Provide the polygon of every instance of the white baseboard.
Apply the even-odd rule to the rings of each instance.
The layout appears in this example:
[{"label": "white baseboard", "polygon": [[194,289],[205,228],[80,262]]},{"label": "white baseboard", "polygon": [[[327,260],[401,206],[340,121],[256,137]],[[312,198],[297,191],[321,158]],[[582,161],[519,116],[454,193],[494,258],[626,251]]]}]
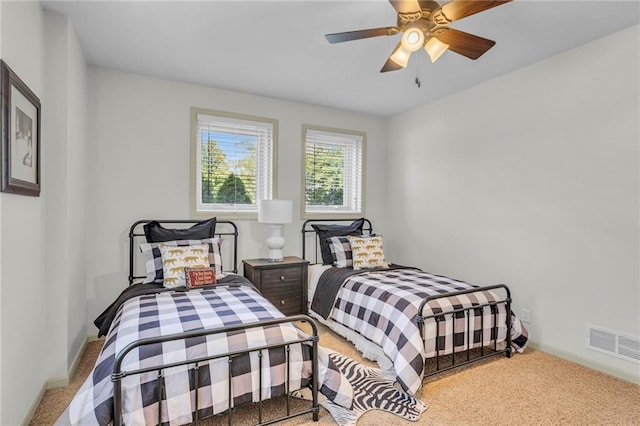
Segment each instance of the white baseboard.
[{"label": "white baseboard", "polygon": [[47,388],[47,382],[44,382],[41,387],[35,398],[29,407],[23,419],[20,423],[20,426],[26,426],[30,425],[32,419],[39,404],[42,399]]},{"label": "white baseboard", "polygon": [[50,378],[48,378],[45,382],[45,389],[49,389],[68,386],[69,384],[71,375],[64,375],[66,376],[61,376]]},{"label": "white baseboard", "polygon": [[68,386],[70,382],[70,377],[72,377],[78,365],[87,343],[88,343],[88,337],[87,337],[77,352],[71,365],[68,371],[67,375],[46,379],[46,389],[49,389]]},{"label": "white baseboard", "polygon": [[578,364],[604,373],[629,382],[640,385],[640,377],[627,372],[612,368],[608,365],[593,361],[593,360],[576,355],[554,347],[538,343],[530,342],[529,346],[535,349]]},{"label": "white baseboard", "polygon": [[76,370],[88,342],[97,340],[97,336],[87,336],[77,352],[69,369],[67,375],[50,378],[45,381],[28,409],[20,424],[25,426],[29,425],[34,415],[36,410],[42,399],[47,389],[68,386],[70,381],[70,377],[72,377]]}]

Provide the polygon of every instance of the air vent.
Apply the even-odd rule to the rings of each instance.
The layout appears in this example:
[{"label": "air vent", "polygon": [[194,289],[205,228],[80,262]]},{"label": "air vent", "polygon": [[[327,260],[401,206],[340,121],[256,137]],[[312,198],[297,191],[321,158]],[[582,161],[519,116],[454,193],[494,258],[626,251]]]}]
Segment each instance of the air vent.
[{"label": "air vent", "polygon": [[640,339],[639,337],[610,330],[597,326],[587,324],[587,348],[623,359],[635,362],[640,364]]},{"label": "air vent", "polygon": [[623,336],[618,336],[618,353],[624,357],[631,358],[636,361],[640,363],[640,340],[637,338],[634,339]]}]

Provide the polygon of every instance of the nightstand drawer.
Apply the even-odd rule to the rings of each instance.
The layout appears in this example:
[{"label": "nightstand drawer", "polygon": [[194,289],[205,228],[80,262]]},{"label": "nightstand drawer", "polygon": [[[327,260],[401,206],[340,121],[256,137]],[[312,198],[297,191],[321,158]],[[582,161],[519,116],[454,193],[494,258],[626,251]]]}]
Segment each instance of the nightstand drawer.
[{"label": "nightstand drawer", "polygon": [[262,295],[286,315],[293,315],[307,312],[307,271],[308,261],[293,256],[289,256],[279,263],[270,262],[264,259],[243,259],[244,271],[244,276],[250,280],[258,289]]},{"label": "nightstand drawer", "polygon": [[302,278],[301,273],[303,268],[295,266],[294,267],[290,267],[266,270],[262,271],[262,285],[272,285],[283,284],[298,285]]},{"label": "nightstand drawer", "polygon": [[302,309],[302,299],[299,287],[283,286],[270,286],[264,295],[271,303],[272,303],[283,313],[286,315],[291,315],[300,313]]}]

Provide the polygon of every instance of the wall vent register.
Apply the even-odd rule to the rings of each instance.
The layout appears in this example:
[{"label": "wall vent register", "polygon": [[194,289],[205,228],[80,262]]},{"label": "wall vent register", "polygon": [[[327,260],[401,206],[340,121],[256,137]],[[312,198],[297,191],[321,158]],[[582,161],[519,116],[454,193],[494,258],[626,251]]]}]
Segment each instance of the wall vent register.
[{"label": "wall vent register", "polygon": [[586,336],[587,340],[586,344],[587,348],[640,364],[640,338],[636,336],[610,330],[597,326],[587,324],[587,329]]}]

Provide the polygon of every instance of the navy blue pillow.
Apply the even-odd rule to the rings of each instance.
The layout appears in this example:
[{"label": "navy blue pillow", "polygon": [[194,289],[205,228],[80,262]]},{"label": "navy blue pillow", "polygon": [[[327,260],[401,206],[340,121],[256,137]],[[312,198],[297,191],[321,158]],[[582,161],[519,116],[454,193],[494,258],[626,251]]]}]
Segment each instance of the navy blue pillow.
[{"label": "navy blue pillow", "polygon": [[364,223],[364,218],[361,218],[348,225],[327,224],[319,225],[311,225],[315,231],[319,238],[319,240],[323,264],[333,264],[333,257],[331,253],[329,238],[333,237],[351,235],[362,235],[362,231]]},{"label": "navy blue pillow", "polygon": [[215,237],[216,217],[211,219],[199,222],[189,228],[183,229],[169,229],[165,228],[157,221],[151,221],[143,226],[145,237],[148,243],[156,243],[179,240],[201,240]]}]

